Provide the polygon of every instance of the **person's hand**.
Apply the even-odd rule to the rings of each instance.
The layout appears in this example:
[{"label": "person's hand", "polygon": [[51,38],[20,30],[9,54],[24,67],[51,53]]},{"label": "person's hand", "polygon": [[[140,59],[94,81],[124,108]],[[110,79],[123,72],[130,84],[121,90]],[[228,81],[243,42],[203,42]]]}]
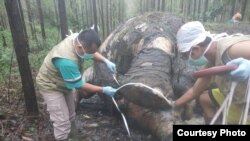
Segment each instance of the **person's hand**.
[{"label": "person's hand", "polygon": [[168,102],[171,108],[174,109],[175,107],[175,101],[171,100],[168,101]]},{"label": "person's hand", "polygon": [[107,66],[112,73],[115,74],[116,72],[116,65],[107,59],[104,60],[104,61]]},{"label": "person's hand", "polygon": [[239,58],[232,60],[225,65],[228,65],[233,64],[238,65],[238,69],[237,67],[236,69],[231,71],[229,74],[232,79],[237,81],[241,81],[245,80],[249,77],[250,73],[250,61],[246,59],[242,58]]},{"label": "person's hand", "polygon": [[171,100],[170,99],[169,104],[172,109],[171,108],[171,113],[173,117],[173,118],[177,118],[180,117],[180,113],[182,112],[179,111],[180,109],[176,107],[176,101]]},{"label": "person's hand", "polygon": [[107,87],[103,87],[103,89],[102,89],[104,94],[109,95],[107,96],[113,97],[115,94],[117,90],[117,89],[114,88],[109,86],[105,86]]},{"label": "person's hand", "polygon": [[167,99],[166,100],[167,102],[172,109],[176,108],[175,107],[175,101]]}]

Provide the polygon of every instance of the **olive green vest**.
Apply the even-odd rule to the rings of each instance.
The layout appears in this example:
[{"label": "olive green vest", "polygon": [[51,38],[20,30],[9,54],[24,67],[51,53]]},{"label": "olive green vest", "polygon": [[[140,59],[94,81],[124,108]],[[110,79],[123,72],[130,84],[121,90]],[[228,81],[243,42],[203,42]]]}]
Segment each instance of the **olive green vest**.
[{"label": "olive green vest", "polygon": [[80,69],[81,75],[82,73],[82,67],[83,61],[79,58],[75,52],[74,48],[73,41],[78,34],[79,33],[76,33],[69,36],[55,46],[53,48],[48,54],[45,58],[43,63],[40,69],[36,78],[36,82],[38,87],[40,91],[49,92],[59,91],[62,92],[69,92],[69,91],[66,87],[65,83],[59,71],[57,70],[52,61],[55,58],[63,58],[71,60],[77,63]]},{"label": "olive green vest", "polygon": [[[226,50],[235,44],[240,42],[250,40],[250,35],[244,35],[242,36],[231,36],[224,38],[219,41],[218,40],[217,48],[217,52],[216,57],[215,66],[224,65],[222,61],[222,57],[223,53],[225,53]],[[211,83],[216,83],[216,84],[222,93],[225,95],[229,94],[230,88],[232,83],[232,79],[231,81],[230,78],[224,75],[213,75],[211,81],[213,82]],[[234,97],[234,102],[237,104],[243,104],[247,86],[247,79],[246,81],[240,82],[238,82],[238,84],[235,90]]]}]

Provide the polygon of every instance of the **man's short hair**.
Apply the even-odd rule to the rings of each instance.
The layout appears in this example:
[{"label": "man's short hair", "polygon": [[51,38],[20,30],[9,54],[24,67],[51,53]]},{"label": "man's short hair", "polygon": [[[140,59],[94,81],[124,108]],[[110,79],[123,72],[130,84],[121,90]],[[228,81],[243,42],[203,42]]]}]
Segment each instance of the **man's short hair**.
[{"label": "man's short hair", "polygon": [[95,31],[91,29],[86,29],[88,30],[81,31],[78,36],[78,39],[81,44],[87,48],[90,48],[93,43],[96,44],[96,45],[98,49],[101,44],[101,41],[99,36]]},{"label": "man's short hair", "polygon": [[211,41],[212,40],[211,37],[206,37],[206,39],[202,42],[198,44],[198,46],[203,47],[207,47]]}]

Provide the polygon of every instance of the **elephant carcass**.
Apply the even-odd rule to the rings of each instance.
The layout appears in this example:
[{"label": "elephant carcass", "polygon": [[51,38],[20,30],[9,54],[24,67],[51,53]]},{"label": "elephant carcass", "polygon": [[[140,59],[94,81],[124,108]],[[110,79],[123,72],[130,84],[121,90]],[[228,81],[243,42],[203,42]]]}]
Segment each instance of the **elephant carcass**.
[{"label": "elephant carcass", "polygon": [[[174,57],[176,53],[175,49],[176,39],[175,37],[178,30],[183,23],[182,19],[172,14],[156,12],[154,13],[148,13],[131,19],[122,24],[113,31],[100,47],[100,53],[109,59],[117,65],[117,78],[121,85],[129,83],[142,83],[160,91],[167,99],[173,99],[174,95],[174,82],[179,84],[182,82],[176,82],[172,79],[176,79],[180,72],[181,71],[175,72],[173,64],[179,65],[176,62]],[[170,109],[166,110],[159,109],[154,110],[141,107],[126,100],[118,95],[117,101],[122,108],[128,118],[130,123],[133,123],[142,129],[150,133],[154,136],[158,138],[158,140],[172,140],[172,125],[181,119],[173,116]],[[86,72],[86,79],[94,84],[104,86],[110,85],[114,87],[118,87],[111,74],[103,63],[95,63],[93,67]],[[103,97],[104,101],[110,101],[109,97]],[[140,99],[144,101],[149,99]]]}]

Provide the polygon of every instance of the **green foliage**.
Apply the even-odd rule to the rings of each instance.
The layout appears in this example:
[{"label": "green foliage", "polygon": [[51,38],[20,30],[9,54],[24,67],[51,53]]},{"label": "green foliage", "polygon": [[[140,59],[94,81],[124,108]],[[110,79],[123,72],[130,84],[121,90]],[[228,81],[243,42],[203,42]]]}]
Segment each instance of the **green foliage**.
[{"label": "green foliage", "polygon": [[[37,24],[34,26],[36,34],[36,38],[32,38],[30,33],[28,31],[29,41],[29,48],[30,46],[29,58],[31,69],[36,72],[38,71],[45,57],[48,53],[53,47],[54,46],[61,41],[60,33],[57,29],[57,28],[52,26],[48,24],[46,26],[46,37],[47,35],[46,41],[42,41],[41,31],[39,23],[35,23]],[[8,80],[10,64],[12,51],[13,51],[13,47],[11,33],[8,29],[7,29],[0,31],[0,73],[1,71],[0,80],[0,84],[7,81]],[[14,54],[13,63],[12,74],[18,72],[17,61],[16,63],[15,52]],[[85,61],[84,65],[84,69],[86,69],[92,65],[93,65],[93,61]],[[2,37],[3,36],[4,36],[7,46],[3,46],[4,41]]]},{"label": "green foliage", "polygon": [[125,14],[125,16],[126,14],[125,19],[129,19],[130,18],[138,15],[139,14],[140,14],[138,6],[140,5],[139,0],[138,1],[130,0],[125,0],[124,3],[125,1],[125,6],[128,7],[125,12],[127,12]]},{"label": "green foliage", "polygon": [[12,51],[12,38],[9,30],[7,29],[3,30],[1,30],[0,33],[0,39],[1,37],[0,42],[0,74],[1,72],[0,78],[0,82],[4,81],[7,78],[10,64]]},{"label": "green foliage", "polygon": [[46,41],[43,41],[41,35],[40,31],[41,32],[40,28],[37,28],[38,26],[35,27],[38,29],[36,29],[39,34],[37,34],[37,40],[35,39],[31,39],[30,42],[30,47],[31,51],[29,54],[29,58],[31,67],[35,70],[38,71],[44,59],[47,54],[53,47],[54,46],[61,40],[60,38],[60,34],[55,27],[47,26],[46,30],[45,28],[46,36],[47,36]]},{"label": "green foliage", "polygon": [[223,5],[216,5],[212,7],[205,13],[204,17],[204,21],[214,21],[214,20],[218,15],[222,14],[223,10]]},{"label": "green foliage", "polygon": [[[58,43],[60,39],[60,34],[55,27],[50,27],[46,28],[46,33],[47,37],[46,41],[43,41],[41,35],[40,25],[37,23],[35,26],[36,36],[37,37],[33,39],[30,34],[29,37],[29,45],[30,49],[29,56],[30,65],[32,69],[37,71],[42,63],[44,58],[52,47]],[[9,29],[5,29],[0,31],[0,70],[1,74],[0,77],[0,84],[4,82],[7,82],[9,74],[9,70],[11,61],[11,55],[13,50],[13,46],[11,33]],[[14,53],[12,69],[12,73],[14,73],[18,72],[17,61],[16,63],[15,53]],[[3,45],[6,43],[6,46]]]}]

